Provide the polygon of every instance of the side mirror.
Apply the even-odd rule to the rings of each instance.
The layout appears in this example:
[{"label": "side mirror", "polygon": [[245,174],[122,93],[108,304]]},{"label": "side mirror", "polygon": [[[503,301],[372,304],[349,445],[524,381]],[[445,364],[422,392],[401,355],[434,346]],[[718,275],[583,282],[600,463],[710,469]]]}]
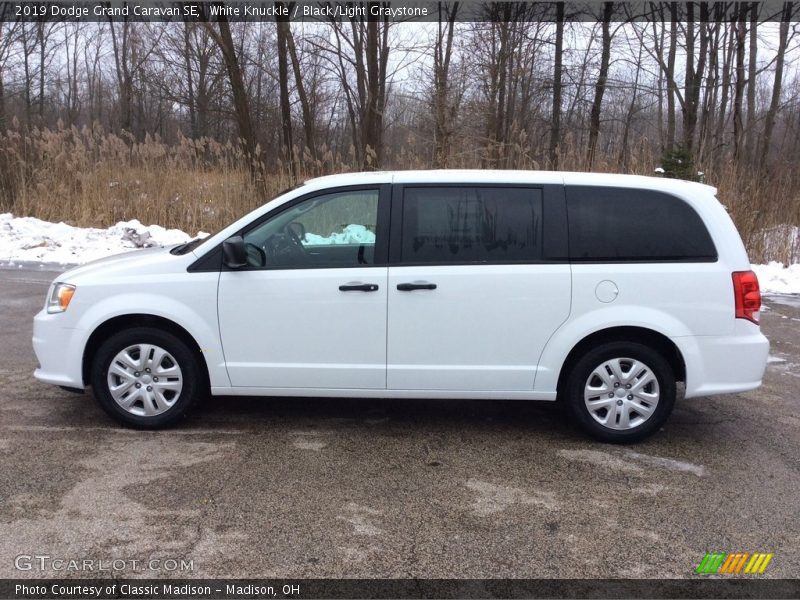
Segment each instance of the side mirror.
[{"label": "side mirror", "polygon": [[223,261],[226,267],[233,269],[241,268],[247,265],[247,257],[245,245],[242,236],[232,236],[223,242]]}]

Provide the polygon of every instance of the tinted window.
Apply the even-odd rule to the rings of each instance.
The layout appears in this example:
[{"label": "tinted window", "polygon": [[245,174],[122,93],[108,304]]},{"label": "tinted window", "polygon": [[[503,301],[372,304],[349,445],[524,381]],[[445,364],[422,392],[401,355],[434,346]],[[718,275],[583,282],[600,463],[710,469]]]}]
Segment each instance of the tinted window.
[{"label": "tinted window", "polygon": [[542,199],[541,190],[526,188],[484,187],[411,187],[404,190],[402,233],[402,263],[442,264],[488,262],[502,263],[537,260],[541,257]]},{"label": "tinted window", "polygon": [[283,268],[357,267],[374,264],[379,193],[378,189],[338,192],[313,197],[299,203],[256,226],[244,235],[244,240],[248,247],[248,260],[251,267]]},{"label": "tinted window", "polygon": [[570,258],[574,260],[645,261],[717,260],[716,249],[704,224],[693,208],[679,198],[660,192],[620,188],[579,186],[567,187]]}]

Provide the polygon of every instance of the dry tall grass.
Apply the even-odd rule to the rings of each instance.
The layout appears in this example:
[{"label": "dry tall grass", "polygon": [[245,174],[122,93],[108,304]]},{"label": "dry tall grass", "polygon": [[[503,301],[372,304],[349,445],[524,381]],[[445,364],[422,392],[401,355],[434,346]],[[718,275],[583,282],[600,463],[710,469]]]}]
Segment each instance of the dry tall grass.
[{"label": "dry tall grass", "polygon": [[[206,138],[195,140],[184,138],[172,145],[151,136],[140,142],[95,128],[23,129],[17,125],[0,135],[0,211],[82,226],[109,226],[119,221],[137,218],[145,224],[154,223],[191,232],[213,231],[239,217],[293,183],[284,164],[268,165],[272,172],[264,181],[253,183],[248,170],[248,164],[240,147]],[[791,228],[800,224],[800,180],[791,169],[767,178],[728,162],[705,169],[707,182],[718,187],[720,200],[728,207],[754,261],[778,260],[785,263],[800,260],[800,241]],[[316,155],[325,157],[320,161],[303,160],[302,176],[358,170],[351,151],[348,156],[336,156],[325,148]],[[419,141],[409,137],[398,147],[387,168],[430,168],[430,158],[410,149],[420,147]],[[631,150],[624,163],[627,173],[652,174],[658,160],[646,139]],[[503,166],[526,169],[544,168],[532,155],[525,139],[521,138],[507,148]],[[479,167],[487,165],[479,144],[473,142],[454,148],[450,167]],[[585,170],[583,150],[566,137],[561,149],[561,168],[565,170]],[[609,152],[596,161],[592,170],[607,172],[620,171],[619,152]]]},{"label": "dry tall grass", "polygon": [[[139,143],[93,128],[74,128],[34,129],[27,133],[13,128],[0,137],[0,209],[19,215],[28,215],[51,221],[64,221],[77,226],[109,226],[121,220],[137,218],[144,223],[155,223],[188,231],[212,230],[262,203],[264,191],[251,183],[242,152],[238,147],[208,139],[191,140],[184,138],[178,144],[168,145],[156,138],[148,138]],[[278,176],[272,183],[278,190],[282,182]]]}]

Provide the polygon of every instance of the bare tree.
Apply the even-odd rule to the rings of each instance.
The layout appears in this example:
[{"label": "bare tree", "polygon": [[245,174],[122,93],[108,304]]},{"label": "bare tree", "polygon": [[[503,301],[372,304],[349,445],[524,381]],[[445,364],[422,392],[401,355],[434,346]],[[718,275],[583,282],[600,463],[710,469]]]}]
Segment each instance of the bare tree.
[{"label": "bare tree", "polygon": [[[347,109],[356,161],[368,170],[379,168],[382,164],[384,148],[383,143],[384,114],[387,98],[390,23],[388,15],[378,18],[360,15],[350,17],[346,24],[331,18],[329,22],[334,42],[332,46],[316,45],[331,55],[330,59],[336,66]],[[369,14],[371,8],[379,3],[367,2],[358,4]]]},{"label": "bare tree", "polygon": [[550,137],[548,152],[550,167],[554,170],[558,169],[559,155],[559,145],[561,134],[562,86],[563,64],[563,44],[565,11],[563,3],[559,2],[556,6],[556,23],[554,49],[553,84]]},{"label": "bare tree", "polygon": [[748,61],[747,90],[747,103],[745,139],[744,144],[748,160],[752,160],[756,122],[756,97],[757,75],[758,31],[759,7],[759,2],[750,2],[750,23],[748,33],[749,40],[748,45]]},{"label": "bare tree", "polygon": [[670,16],[670,24],[669,47],[667,58],[667,64],[664,72],[667,82],[667,128],[665,149],[671,150],[674,146],[675,142],[676,120],[676,107],[675,100],[678,93],[677,85],[675,75],[675,66],[676,60],[678,20],[677,15],[677,2],[671,2],[669,6]]},{"label": "bare tree", "polygon": [[614,10],[614,2],[604,2],[601,23],[602,38],[600,63],[598,77],[596,82],[590,117],[589,139],[586,158],[586,164],[588,169],[592,168],[594,162],[596,149],[600,128],[600,120],[603,97],[605,93],[609,67],[612,36],[610,26]]},{"label": "bare tree", "polygon": [[[296,179],[297,172],[292,135],[292,128],[291,107],[289,95],[288,66],[288,50],[289,22],[287,16],[277,16],[276,22],[278,53],[278,71],[280,91],[280,102],[282,126],[283,154],[288,163],[292,179]],[[283,3],[276,1],[275,6],[280,11],[283,7]]]},{"label": "bare tree", "polygon": [[[800,89],[795,73],[800,55],[793,39],[795,13],[784,6],[783,23],[767,24],[763,4],[757,13],[752,2],[727,6],[704,2],[686,4],[675,0],[649,4],[641,20],[633,20],[621,2],[599,2],[595,22],[573,18],[565,4],[497,2],[482,6],[483,21],[458,23],[469,9],[463,2],[439,2],[437,24],[429,28],[409,28],[369,14],[378,5],[369,1],[355,4],[365,15],[322,23],[228,23],[223,17],[207,23],[4,23],[0,28],[0,129],[16,121],[27,127],[54,125],[60,119],[69,125],[130,132],[139,141],[154,135],[174,143],[187,136],[204,142],[185,146],[211,163],[213,142],[239,140],[255,178],[264,179],[271,170],[296,177],[343,167],[367,169],[396,166],[602,168],[614,165],[621,171],[647,172],[663,152],[684,145],[710,174],[721,164],[736,169],[759,166],[772,175],[772,164],[800,160]],[[294,7],[288,0],[276,0],[278,6]],[[781,176],[793,180],[793,171],[785,170]],[[545,6],[555,18],[543,17]]]},{"label": "bare tree", "polygon": [[733,156],[734,160],[738,160],[742,153],[744,121],[743,123],[743,112],[744,89],[746,84],[745,65],[745,48],[746,44],[748,3],[742,2],[738,12],[738,17],[735,23],[735,57],[736,55],[733,109],[733,139],[734,145]]},{"label": "bare tree", "polygon": [[451,6],[446,3],[438,2],[438,28],[434,44],[433,83],[433,93],[432,100],[434,119],[434,166],[441,168],[447,167],[450,150],[450,141],[457,104],[451,101],[450,69],[453,53],[455,22],[459,6],[459,2],[454,2]]},{"label": "bare tree", "polygon": [[239,57],[232,37],[230,25],[225,15],[219,15],[217,21],[218,31],[213,28],[213,24],[209,22],[204,22],[205,27],[217,44],[222,55],[228,74],[228,78],[233,98],[234,110],[239,133],[248,158],[250,172],[253,179],[259,181],[263,180],[264,167],[257,144],[250,113],[250,102],[246,90]]},{"label": "bare tree", "polygon": [[25,117],[25,122],[28,127],[32,126],[33,115],[32,112],[33,68],[31,58],[35,52],[36,40],[33,31],[34,24],[22,22],[19,32],[19,38],[21,43],[23,63],[24,83]]},{"label": "bare tree", "polygon": [[641,66],[643,54],[643,49],[641,45],[638,48],[638,54],[635,66],[635,74],[630,95],[630,100],[627,111],[625,116],[619,154],[617,163],[619,168],[624,172],[628,170],[628,162],[630,154],[630,135],[633,118],[637,110],[639,87],[639,83],[641,75]]},{"label": "bare tree", "polygon": [[[63,27],[64,41],[63,39],[64,61],[66,69],[66,83],[65,104],[66,122],[70,125],[74,125],[78,118],[80,111],[79,68],[79,46],[84,25],[80,23],[67,24]],[[44,119],[43,111],[40,118]]]},{"label": "bare tree", "polygon": [[782,91],[785,60],[789,39],[789,26],[794,14],[794,6],[792,2],[784,2],[778,36],[778,44],[775,61],[775,70],[770,104],[766,114],[761,148],[759,155],[759,165],[762,169],[766,166],[771,146],[773,132],[780,103]]},{"label": "bare tree", "polygon": [[[0,22],[0,131],[5,130],[6,124],[6,103],[5,80],[6,63],[8,59],[10,49],[15,40],[18,30],[19,22],[15,21],[9,22]],[[0,10],[0,15],[5,16],[6,11],[10,9],[10,5],[4,5]]]},{"label": "bare tree", "polygon": [[682,104],[683,124],[683,145],[690,152],[694,149],[695,137],[699,107],[701,85],[705,71],[709,37],[708,32],[708,25],[709,17],[707,3],[700,3],[700,35],[699,52],[695,53],[695,7],[691,2],[687,6],[687,21],[685,25],[685,51],[686,61],[683,100]]}]

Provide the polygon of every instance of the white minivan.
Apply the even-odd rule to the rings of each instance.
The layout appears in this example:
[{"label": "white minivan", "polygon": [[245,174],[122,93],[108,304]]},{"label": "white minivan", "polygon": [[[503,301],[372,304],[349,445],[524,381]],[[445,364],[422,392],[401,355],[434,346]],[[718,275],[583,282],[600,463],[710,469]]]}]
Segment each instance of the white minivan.
[{"label": "white minivan", "polygon": [[283,194],[214,235],[169,248],[152,248],[103,259],[63,273],[50,287],[44,308],[34,319],[33,345],[40,364],[34,375],[41,381],[80,391],[88,386],[107,413],[124,425],[155,429],[176,422],[202,394],[223,395],[505,399],[562,401],[578,424],[598,439],[615,442],[638,440],[656,431],[667,419],[676,398],[676,382],[684,382],[686,398],[747,391],[760,386],[770,346],[759,328],[760,291],[740,237],[712,187],[684,181],[634,176],[524,171],[443,171],[353,173],[313,179]]}]

